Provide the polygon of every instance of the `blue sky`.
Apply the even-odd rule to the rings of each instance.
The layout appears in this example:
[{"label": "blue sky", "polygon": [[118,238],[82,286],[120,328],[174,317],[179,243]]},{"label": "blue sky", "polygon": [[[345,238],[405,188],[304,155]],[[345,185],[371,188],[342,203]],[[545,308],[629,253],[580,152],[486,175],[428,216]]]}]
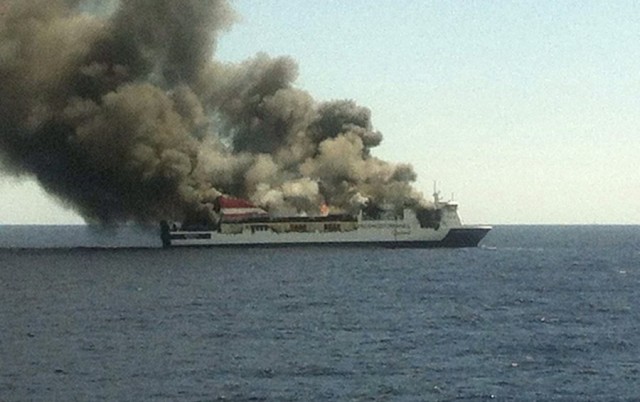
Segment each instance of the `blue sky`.
[{"label": "blue sky", "polygon": [[[434,179],[446,197],[454,193],[464,220],[471,223],[619,223],[640,224],[640,2],[563,1],[499,2],[478,1],[434,2],[401,0],[281,1],[234,1],[240,20],[219,42],[217,58],[238,62],[262,51],[272,55],[289,55],[298,61],[300,74],[297,85],[320,100],[351,98],[372,110],[374,124],[386,138],[373,154],[387,160],[412,163],[419,176],[417,187],[430,195]],[[0,181],[0,223],[76,223],[82,220],[39,191],[36,185],[6,178]]]}]

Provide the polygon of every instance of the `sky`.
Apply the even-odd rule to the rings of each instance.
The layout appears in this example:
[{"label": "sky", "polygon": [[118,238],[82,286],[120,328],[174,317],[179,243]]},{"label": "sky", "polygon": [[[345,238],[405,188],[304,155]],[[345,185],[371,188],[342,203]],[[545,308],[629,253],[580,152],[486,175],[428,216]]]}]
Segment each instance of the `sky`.
[{"label": "sky", "polygon": [[[411,163],[418,174],[417,188],[430,197],[435,180],[444,198],[456,200],[465,223],[510,224],[640,224],[640,7],[639,2],[563,1],[470,1],[458,2],[403,0],[329,0],[321,1],[237,0],[233,2],[240,20],[221,37],[215,57],[237,63],[260,52],[293,57],[299,65],[298,87],[311,93],[317,100],[350,99],[371,109],[374,126],[384,134],[384,141],[372,154],[390,161]],[[32,179],[1,176],[0,181],[0,224],[56,224],[84,222],[69,207],[45,194]]]}]

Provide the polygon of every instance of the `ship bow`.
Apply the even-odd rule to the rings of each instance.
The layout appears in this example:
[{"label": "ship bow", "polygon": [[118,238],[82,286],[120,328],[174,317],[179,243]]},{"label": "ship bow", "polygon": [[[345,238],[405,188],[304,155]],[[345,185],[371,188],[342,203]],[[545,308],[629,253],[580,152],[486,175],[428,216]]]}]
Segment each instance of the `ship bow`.
[{"label": "ship bow", "polygon": [[476,247],[479,243],[487,234],[491,230],[491,226],[468,226],[470,227],[451,228],[448,233],[441,243],[442,247]]}]

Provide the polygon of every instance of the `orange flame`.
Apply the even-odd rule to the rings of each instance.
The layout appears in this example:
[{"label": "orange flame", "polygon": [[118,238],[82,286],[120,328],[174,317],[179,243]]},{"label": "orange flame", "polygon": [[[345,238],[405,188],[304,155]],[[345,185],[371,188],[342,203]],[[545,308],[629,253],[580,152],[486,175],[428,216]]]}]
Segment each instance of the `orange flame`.
[{"label": "orange flame", "polygon": [[322,216],[327,216],[329,213],[329,206],[325,203],[323,203],[320,207],[320,212]]}]

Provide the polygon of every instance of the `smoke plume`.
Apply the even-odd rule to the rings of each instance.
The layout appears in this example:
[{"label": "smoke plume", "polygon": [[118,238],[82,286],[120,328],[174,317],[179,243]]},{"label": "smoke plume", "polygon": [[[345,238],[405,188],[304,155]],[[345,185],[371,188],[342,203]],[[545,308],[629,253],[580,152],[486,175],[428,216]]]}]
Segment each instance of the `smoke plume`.
[{"label": "smoke plume", "polygon": [[0,159],[4,170],[14,175],[35,177],[48,192],[74,207],[88,222],[155,222],[162,219],[206,218],[211,212],[210,205],[220,193],[249,199],[275,213],[317,213],[324,203],[335,210],[352,211],[366,203],[409,206],[424,202],[410,184],[417,178],[410,165],[392,165],[373,156],[370,150],[381,142],[383,136],[373,128],[369,109],[348,100],[317,102],[308,93],[293,86],[297,76],[297,64],[290,58],[261,54],[235,65],[214,60],[214,52],[219,35],[230,28],[236,17],[227,0],[135,0],[103,2],[72,0],[9,1],[0,17]]}]

